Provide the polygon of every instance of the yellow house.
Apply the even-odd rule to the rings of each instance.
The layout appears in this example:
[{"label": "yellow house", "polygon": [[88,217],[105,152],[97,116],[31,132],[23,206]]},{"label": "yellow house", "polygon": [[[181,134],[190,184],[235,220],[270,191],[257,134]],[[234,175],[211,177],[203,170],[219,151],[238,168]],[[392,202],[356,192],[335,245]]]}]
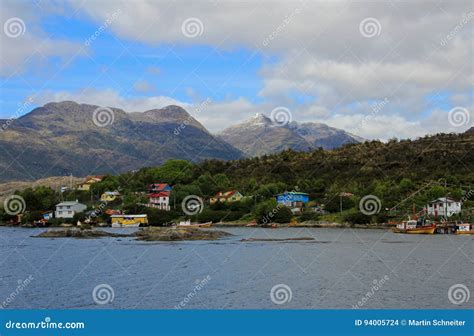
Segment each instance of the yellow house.
[{"label": "yellow house", "polygon": [[106,202],[111,202],[115,200],[121,196],[121,194],[117,191],[105,191],[101,196],[101,201]]},{"label": "yellow house", "polygon": [[111,226],[115,228],[120,227],[135,227],[144,226],[148,224],[147,214],[138,214],[136,215],[132,214],[130,215],[114,215],[110,216],[111,220]]},{"label": "yellow house", "polygon": [[219,202],[223,203],[224,202],[233,202],[240,201],[243,197],[243,195],[239,192],[235,190],[231,190],[231,191],[222,192],[218,192],[214,197],[211,197],[210,202],[212,204]]},{"label": "yellow house", "polygon": [[96,176],[90,176],[85,179],[85,181],[77,186],[77,190],[84,191],[89,191],[92,184],[99,182],[104,178],[104,176],[98,175]]}]

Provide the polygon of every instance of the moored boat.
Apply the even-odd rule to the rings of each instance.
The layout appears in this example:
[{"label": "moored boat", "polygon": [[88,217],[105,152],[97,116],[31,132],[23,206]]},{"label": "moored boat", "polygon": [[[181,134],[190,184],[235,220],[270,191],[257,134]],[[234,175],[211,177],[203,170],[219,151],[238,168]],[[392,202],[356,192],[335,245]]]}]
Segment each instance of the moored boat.
[{"label": "moored boat", "polygon": [[474,225],[469,223],[461,223],[456,226],[456,229],[455,234],[459,235],[464,234],[474,234]]},{"label": "moored boat", "polygon": [[257,225],[257,224],[256,220],[251,221],[250,223],[246,224],[246,227],[256,227]]},{"label": "moored boat", "polygon": [[212,220],[211,222],[201,223],[191,223],[189,219],[188,221],[183,221],[178,224],[177,225],[178,228],[210,228],[212,225]]},{"label": "moored boat", "polygon": [[114,228],[135,227],[143,226],[148,225],[148,221],[147,216],[146,214],[141,214],[137,215],[114,215],[110,216],[111,220],[111,227]]},{"label": "moored boat", "polygon": [[416,234],[434,234],[436,230],[436,224],[432,223],[425,223],[425,225],[422,225],[421,222],[414,220],[407,220],[409,221],[404,221],[400,223],[394,228],[391,230],[395,233]]}]

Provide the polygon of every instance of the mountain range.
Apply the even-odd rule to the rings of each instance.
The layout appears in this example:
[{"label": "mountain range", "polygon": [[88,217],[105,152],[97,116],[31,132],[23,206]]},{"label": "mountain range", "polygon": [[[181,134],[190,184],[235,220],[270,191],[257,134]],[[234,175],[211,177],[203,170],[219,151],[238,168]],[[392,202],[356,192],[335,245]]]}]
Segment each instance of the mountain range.
[{"label": "mountain range", "polygon": [[0,132],[0,151],[2,158],[0,162],[0,181],[23,180],[35,180],[50,176],[62,176],[71,174],[77,176],[107,173],[118,173],[147,166],[156,166],[170,159],[181,159],[197,162],[207,159],[233,160],[245,157],[274,153],[290,148],[300,152],[319,147],[329,149],[364,140],[341,130],[318,123],[302,123],[292,122],[282,127],[274,125],[271,119],[261,114],[243,123],[228,128],[217,135],[213,135],[201,124],[181,107],[173,105],[143,112],[129,112],[116,108],[105,108],[94,105],[65,101],[54,103],[49,103],[15,119],[0,121],[3,126]]},{"label": "mountain range", "polygon": [[262,114],[257,114],[256,116],[240,124],[226,128],[218,134],[220,138],[237,148],[249,156],[258,156],[266,154],[276,153],[290,148],[299,151],[306,151],[321,147],[324,149],[333,149],[349,143],[357,143],[365,140],[349,133],[343,130],[331,127],[325,124],[312,122],[300,123],[294,121],[281,125],[270,118]]}]

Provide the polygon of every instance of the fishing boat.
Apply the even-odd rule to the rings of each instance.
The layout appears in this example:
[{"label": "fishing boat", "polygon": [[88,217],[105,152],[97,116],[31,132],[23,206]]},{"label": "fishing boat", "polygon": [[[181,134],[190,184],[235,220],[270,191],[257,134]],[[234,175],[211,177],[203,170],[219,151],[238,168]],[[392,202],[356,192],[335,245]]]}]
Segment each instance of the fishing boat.
[{"label": "fishing boat", "polygon": [[114,228],[135,227],[143,226],[148,225],[148,222],[147,215],[145,214],[134,215],[136,214],[132,215],[114,215],[110,216],[111,220],[111,227]]},{"label": "fishing boat", "polygon": [[428,221],[424,222],[415,220],[407,220],[409,221],[404,221],[400,223],[394,228],[391,230],[395,233],[416,234],[434,234],[436,230],[436,224],[432,223]]},{"label": "fishing boat", "polygon": [[212,220],[211,222],[201,223],[191,223],[190,219],[186,221],[182,221],[178,224],[177,225],[178,228],[210,228],[212,225]]},{"label": "fishing boat", "polygon": [[456,226],[456,229],[455,234],[459,235],[464,234],[474,234],[474,225],[469,223],[461,223]]}]

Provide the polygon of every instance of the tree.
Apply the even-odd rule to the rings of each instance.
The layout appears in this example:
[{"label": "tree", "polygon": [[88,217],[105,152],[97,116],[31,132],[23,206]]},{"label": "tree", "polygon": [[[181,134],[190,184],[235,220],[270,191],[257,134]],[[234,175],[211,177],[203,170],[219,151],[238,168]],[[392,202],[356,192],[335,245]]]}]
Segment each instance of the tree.
[{"label": "tree", "polygon": [[291,209],[285,206],[283,206],[279,205],[278,209],[274,217],[274,222],[279,223],[290,223],[293,214],[292,213]]},{"label": "tree", "polygon": [[278,204],[274,198],[269,200],[265,201],[258,204],[255,210],[255,214],[256,220],[259,224],[268,224],[272,222],[283,223],[289,223],[292,217],[292,213],[290,209],[282,204]]}]

